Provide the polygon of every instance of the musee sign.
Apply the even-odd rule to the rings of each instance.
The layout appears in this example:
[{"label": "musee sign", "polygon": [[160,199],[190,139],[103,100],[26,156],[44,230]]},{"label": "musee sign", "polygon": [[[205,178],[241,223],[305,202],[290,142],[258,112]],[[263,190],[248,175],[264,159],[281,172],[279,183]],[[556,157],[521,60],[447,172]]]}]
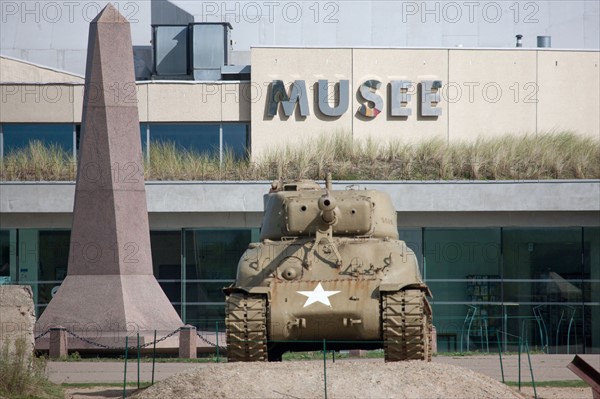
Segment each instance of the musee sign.
[{"label": "musee sign", "polygon": [[[418,85],[409,80],[393,80],[388,83],[390,95],[389,106],[390,117],[409,117],[412,113],[413,95],[418,93],[421,101],[418,115],[426,117],[436,117],[442,114],[442,110],[438,105],[441,101],[440,90],[443,83],[439,80],[423,80]],[[278,114],[279,103],[282,107],[284,115],[288,117],[294,113],[294,109],[298,106],[300,115],[304,117],[310,115],[308,103],[308,97],[305,80],[296,80],[291,84],[288,92],[285,87],[284,82],[280,80],[274,80],[270,85],[267,114],[270,118]],[[337,105],[333,106],[329,103],[330,94],[328,80],[319,80],[315,94],[315,98],[318,105],[318,109],[324,116],[339,117],[348,111],[350,99],[349,80],[339,80],[338,85],[338,96]],[[378,92],[383,84],[377,80],[367,80],[360,85],[358,92],[364,101],[358,108],[357,112],[365,118],[376,118],[384,109],[383,99]]]}]

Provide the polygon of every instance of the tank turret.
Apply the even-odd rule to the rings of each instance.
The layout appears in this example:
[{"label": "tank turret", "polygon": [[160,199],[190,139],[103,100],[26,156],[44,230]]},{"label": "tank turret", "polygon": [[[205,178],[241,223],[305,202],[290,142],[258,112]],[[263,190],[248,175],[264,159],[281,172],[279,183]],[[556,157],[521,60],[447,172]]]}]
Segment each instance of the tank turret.
[{"label": "tank turret", "polygon": [[318,206],[321,211],[320,217],[323,223],[327,225],[336,225],[337,219],[335,211],[337,207],[336,201],[334,197],[328,193],[321,196],[318,201]]}]

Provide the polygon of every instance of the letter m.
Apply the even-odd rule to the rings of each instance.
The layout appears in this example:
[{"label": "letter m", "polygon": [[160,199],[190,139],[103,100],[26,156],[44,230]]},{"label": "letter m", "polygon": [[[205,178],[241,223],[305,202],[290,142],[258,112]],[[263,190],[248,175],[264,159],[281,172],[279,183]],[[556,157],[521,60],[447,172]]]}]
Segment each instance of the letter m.
[{"label": "letter m", "polygon": [[281,102],[285,116],[289,117],[293,114],[296,103],[299,103],[300,116],[308,116],[309,112],[306,85],[304,80],[297,80],[292,83],[289,96],[286,92],[283,81],[279,80],[274,80],[271,85],[271,88],[268,100],[268,116],[272,117],[276,115],[278,110],[278,104]]}]

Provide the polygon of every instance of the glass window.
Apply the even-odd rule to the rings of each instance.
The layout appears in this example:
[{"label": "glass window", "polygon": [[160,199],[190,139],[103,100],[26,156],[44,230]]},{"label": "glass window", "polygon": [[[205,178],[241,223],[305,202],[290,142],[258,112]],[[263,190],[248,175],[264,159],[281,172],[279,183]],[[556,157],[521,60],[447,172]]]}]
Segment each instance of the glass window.
[{"label": "glass window", "polygon": [[222,124],[223,134],[223,154],[231,153],[235,159],[248,159],[248,147],[249,125],[245,124]]},{"label": "glass window", "polygon": [[171,302],[177,303],[181,302],[181,230],[175,231],[150,231],[150,237],[152,254],[153,270],[156,277],[161,287]]},{"label": "glass window", "polygon": [[151,145],[158,143],[174,143],[179,149],[207,155],[219,156],[220,136],[220,128],[219,124],[150,124],[150,137]]},{"label": "glass window", "polygon": [[583,239],[584,257],[583,274],[584,288],[583,292],[584,308],[583,310],[585,353],[600,353],[600,227],[583,228]]},{"label": "glass window", "polygon": [[433,294],[433,320],[437,330],[440,350],[455,351],[477,350],[486,352],[497,347],[497,332],[501,325],[501,276],[500,229],[441,229],[425,228],[423,242],[425,280]]},{"label": "glass window", "polygon": [[10,276],[10,230],[0,230],[0,284],[8,280]]},{"label": "glass window", "polygon": [[504,298],[507,316],[506,331],[514,335],[528,338],[531,347],[553,353],[569,353],[582,346],[583,318],[583,281],[581,228],[508,228],[503,230],[504,286]]},{"label": "glass window", "polygon": [[185,230],[186,260],[187,267],[186,274],[186,279],[235,279],[238,261],[248,246],[251,241],[251,229],[241,229],[237,230]]},{"label": "glass window", "polygon": [[[253,229],[233,229],[229,230],[184,230],[184,247],[186,263],[186,272],[184,284],[185,300],[182,304],[185,312],[182,316],[185,322],[196,322],[201,319],[211,319],[224,317],[224,303],[225,299],[222,289],[235,281],[239,259],[247,248],[253,237]],[[203,315],[201,311],[209,312]]]},{"label": "glass window", "polygon": [[56,145],[65,151],[70,155],[73,151],[73,136],[74,124],[3,124],[2,128],[4,147],[4,155],[26,148],[30,142],[38,141],[47,146]]},{"label": "glass window", "polygon": [[54,295],[55,291],[67,275],[68,262],[70,243],[70,230],[40,230],[38,235],[39,265],[39,271],[37,280],[39,280],[37,304],[39,307],[39,314],[41,314]]},{"label": "glass window", "polygon": [[141,123],[140,126],[141,143],[142,153],[144,154],[143,158],[148,160],[148,155],[147,150],[148,150],[147,146],[148,142],[148,128],[149,124],[145,123]]}]

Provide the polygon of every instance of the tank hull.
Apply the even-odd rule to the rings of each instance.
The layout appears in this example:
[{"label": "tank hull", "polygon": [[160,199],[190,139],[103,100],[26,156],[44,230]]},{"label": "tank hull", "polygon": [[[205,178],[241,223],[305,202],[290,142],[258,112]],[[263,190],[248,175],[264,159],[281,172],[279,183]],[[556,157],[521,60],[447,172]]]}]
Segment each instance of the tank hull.
[{"label": "tank hull", "polygon": [[324,190],[313,183],[301,182],[293,185],[273,186],[274,192],[268,194],[260,242],[251,244],[239,261],[235,284],[225,289],[228,354],[229,361],[253,361],[280,360],[283,352],[321,349],[325,340],[329,349],[384,348],[386,361],[415,360],[431,360],[431,308],[426,298],[431,294],[421,277],[416,256],[398,236],[397,217],[389,196],[381,192],[364,190],[333,191],[329,182]]},{"label": "tank hull", "polygon": [[332,340],[360,341],[367,340],[380,340],[381,332],[379,280],[375,279],[340,279],[338,280],[313,280],[293,282],[277,282],[272,284],[269,310],[268,314],[269,320],[269,337],[274,340],[318,341],[323,339]]}]

